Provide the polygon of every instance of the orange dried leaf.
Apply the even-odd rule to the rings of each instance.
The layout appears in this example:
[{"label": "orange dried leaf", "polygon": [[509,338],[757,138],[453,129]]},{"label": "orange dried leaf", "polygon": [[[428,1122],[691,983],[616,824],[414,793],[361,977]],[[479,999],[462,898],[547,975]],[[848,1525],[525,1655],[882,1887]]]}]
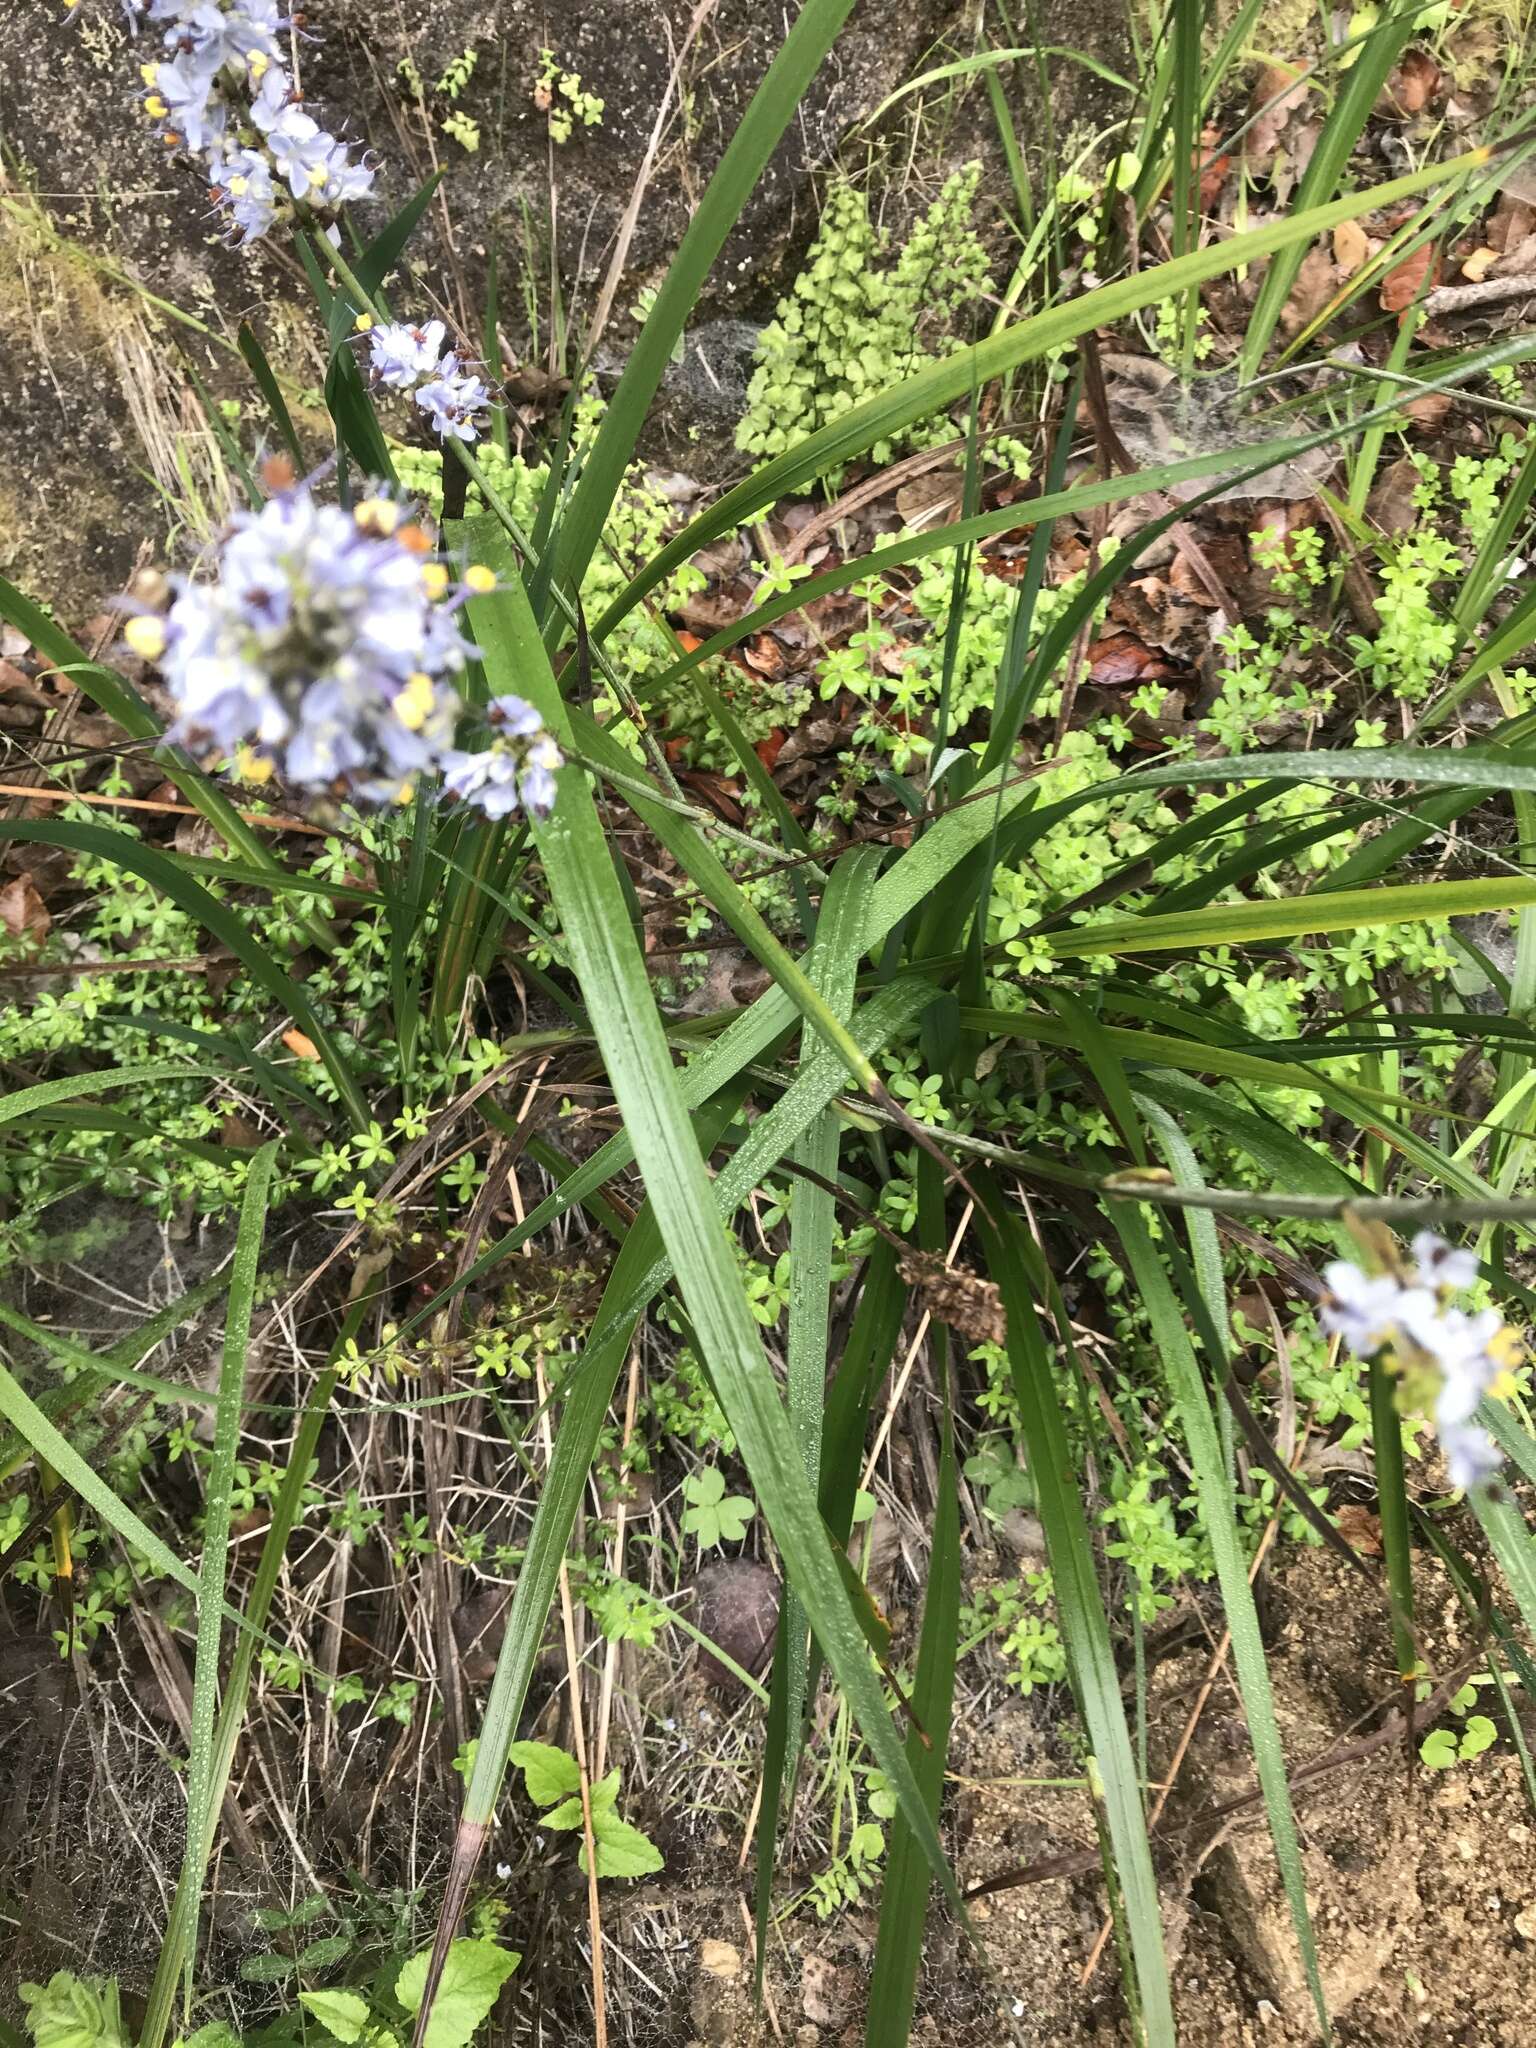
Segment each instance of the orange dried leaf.
[{"label": "orange dried leaf", "polygon": [[1371,252],[1370,238],[1357,221],[1345,221],[1334,229],[1332,239],[1334,261],[1342,277],[1352,276],[1364,265]]},{"label": "orange dried leaf", "polygon": [[296,1028],[292,1028],[282,1034],[282,1043],[300,1061],[318,1061],[320,1057],[319,1051],[308,1036]]},{"label": "orange dried leaf", "polygon": [[1359,1503],[1345,1503],[1338,1512],[1337,1523],[1340,1534],[1360,1555],[1377,1556],[1382,1555],[1381,1525],[1379,1516]]},{"label": "orange dried leaf", "polygon": [[39,946],[51,927],[51,917],[31,877],[23,874],[0,886],[0,929],[13,939],[21,939]]},{"label": "orange dried leaf", "polygon": [[1412,252],[1385,274],[1380,288],[1379,302],[1383,310],[1392,313],[1401,313],[1413,305],[1427,279],[1431,286],[1434,282],[1435,250],[1427,244]]}]

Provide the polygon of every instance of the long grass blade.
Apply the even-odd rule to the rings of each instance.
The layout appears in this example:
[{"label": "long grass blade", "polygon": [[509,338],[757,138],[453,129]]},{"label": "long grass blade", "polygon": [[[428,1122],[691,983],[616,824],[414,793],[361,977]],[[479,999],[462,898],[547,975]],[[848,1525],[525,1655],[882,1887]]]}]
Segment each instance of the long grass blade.
[{"label": "long grass blade", "polygon": [[160,2048],[172,2014],[176,1990],[195,1947],[201,1895],[214,1846],[216,1819],[221,1810],[244,1720],[254,1662],[283,1567],[288,1540],[300,1518],[322,1425],[328,1415],[339,1377],[338,1362],[362,1322],[368,1303],[359,1300],[349,1308],[324,1369],[318,1374],[295,1433],[290,1458],[272,1506],[271,1515],[208,1751],[204,1830],[199,1840],[190,1835],[148,1999],[138,2048]]},{"label": "long grass blade", "polygon": [[[246,1181],[231,1268],[223,1350],[204,1503],[203,1551],[198,1578],[198,1619],[187,1780],[187,1823],[182,1882],[193,1872],[199,1896],[218,1805],[214,1792],[213,1773],[223,1614],[232,1513],[231,1502],[239,1444],[252,1313],[277,1147],[268,1143],[253,1156]],[[157,2030],[153,2006],[141,2040],[141,2048],[158,2048],[164,2021]],[[190,1968],[195,1946],[195,1925],[178,1963]],[[178,1971],[166,1973],[173,1986]]]},{"label": "long grass blade", "polygon": [[1122,1897],[1141,2010],[1150,2043],[1160,2048],[1174,2040],[1171,1998],[1156,1881],[1146,1827],[1144,1805],[1081,1492],[1073,1482],[1073,1465],[1045,1338],[1036,1315],[1030,1274],[1040,1255],[1025,1243],[998,1190],[988,1203],[997,1222],[981,1221],[989,1271],[1001,1287],[1007,1316],[1010,1370],[1049,1558],[1059,1618],[1070,1661],[1073,1689],[1102,1786],[1103,1813]]},{"label": "long grass blade", "polygon": [[653,302],[558,527],[555,571],[571,589],[579,588],[635,448],[641,425],[711,268],[778,143],[851,11],[853,0],[806,0],[742,117],[702,197]]},{"label": "long grass blade", "polygon": [[[929,1812],[937,1824],[951,1729],[961,1594],[960,1536],[953,1414],[946,1384],[930,1555],[912,1698],[914,1713],[928,1739],[926,1744],[915,1730],[907,1738],[907,1760]],[[903,1813],[892,1819],[865,2030],[866,2048],[906,2048],[910,2031],[930,1888],[930,1872]]]},{"label": "long grass blade", "polygon": [[1150,1317],[1154,1341],[1163,1363],[1198,1489],[1204,1529],[1211,1547],[1231,1637],[1232,1652],[1275,1853],[1318,2023],[1325,2040],[1332,2038],[1307,1901],[1304,1873],[1269,1673],[1222,1447],[1197,1359],[1166,1272],[1152,1244],[1140,1210],[1129,1202],[1114,1202],[1109,1219],[1123,1246],[1134,1282]]}]

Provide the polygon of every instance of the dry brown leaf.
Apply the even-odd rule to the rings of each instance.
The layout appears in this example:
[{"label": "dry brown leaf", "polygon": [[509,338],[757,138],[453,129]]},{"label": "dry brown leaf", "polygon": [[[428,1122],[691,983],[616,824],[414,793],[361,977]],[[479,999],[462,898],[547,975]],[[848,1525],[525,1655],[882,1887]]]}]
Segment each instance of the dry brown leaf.
[{"label": "dry brown leaf", "polygon": [[1346,278],[1355,274],[1368,259],[1372,247],[1370,237],[1357,221],[1345,221],[1333,230],[1332,240],[1333,258],[1341,277]]},{"label": "dry brown leaf", "polygon": [[1208,212],[1213,210],[1225,185],[1233,160],[1228,153],[1198,157],[1196,166],[1199,183],[1199,203],[1202,210]]},{"label": "dry brown leaf", "polygon": [[1532,232],[1513,245],[1500,256],[1493,268],[1493,275],[1511,278],[1528,276],[1536,272],[1536,232]]},{"label": "dry brown leaf", "polygon": [[1339,1532],[1355,1551],[1365,1556],[1378,1556],[1382,1554],[1381,1524],[1379,1516],[1359,1503],[1345,1503],[1338,1512],[1337,1521]]},{"label": "dry brown leaf", "polygon": [[1279,323],[1282,333],[1288,338],[1295,336],[1321,313],[1333,296],[1340,280],[1331,252],[1326,247],[1316,246],[1308,251],[1301,265],[1291,294],[1281,313]]},{"label": "dry brown leaf", "polygon": [[1407,52],[1388,82],[1379,104],[1379,111],[1388,115],[1411,116],[1420,114],[1439,90],[1442,75],[1439,67],[1427,53],[1416,49]]},{"label": "dry brown leaf", "polygon": [[1311,89],[1309,82],[1298,78],[1290,67],[1277,65],[1264,67],[1255,88],[1252,104],[1254,119],[1243,144],[1246,160],[1251,170],[1261,173],[1270,166],[1287,123],[1305,101]]},{"label": "dry brown leaf", "polygon": [[1409,402],[1404,409],[1408,417],[1422,430],[1430,430],[1439,425],[1450,411],[1452,402],[1449,392],[1432,392],[1423,395]]},{"label": "dry brown leaf", "polygon": [[1404,456],[1380,472],[1367,504],[1367,516],[1380,532],[1390,537],[1410,531],[1418,522],[1420,516],[1414,495],[1422,481],[1417,468],[1410,457]]},{"label": "dry brown leaf", "polygon": [[301,1061],[318,1061],[320,1057],[319,1051],[309,1037],[295,1027],[283,1033],[281,1043]]},{"label": "dry brown leaf", "polygon": [[1383,310],[1392,313],[1401,313],[1413,304],[1427,280],[1431,287],[1435,281],[1435,251],[1431,245],[1426,244],[1412,252],[1385,274],[1380,288],[1379,302]]},{"label": "dry brown leaf", "polygon": [[0,886],[0,927],[9,937],[30,942],[34,947],[39,946],[51,927],[51,917],[30,875],[21,875]]},{"label": "dry brown leaf", "polygon": [[1536,204],[1506,189],[1484,228],[1484,240],[1503,256],[1536,230]]}]

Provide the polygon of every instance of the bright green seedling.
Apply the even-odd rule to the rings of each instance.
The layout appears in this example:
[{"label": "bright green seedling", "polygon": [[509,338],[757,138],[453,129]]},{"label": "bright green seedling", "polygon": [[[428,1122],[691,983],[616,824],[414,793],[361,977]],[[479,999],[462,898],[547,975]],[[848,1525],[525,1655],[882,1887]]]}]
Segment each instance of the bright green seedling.
[{"label": "bright green seedling", "polygon": [[18,1991],[26,2012],[26,2025],[37,2048],[129,2048],[122,2024],[117,1980],[80,1977],[69,1971],[58,1971],[45,1986],[22,1982]]},{"label": "bright green seedling", "polygon": [[[19,1989],[35,2048],[131,2048],[122,2026],[117,1980],[88,1978],[61,1970],[44,1986],[24,1983]],[[467,2048],[522,1958],[488,1937],[455,1940],[448,1951],[442,1982],[425,2037],[424,2048]],[[410,2029],[399,2022],[419,2012],[430,1951],[423,1950],[401,1966],[392,1989],[401,2012],[381,2013],[357,1991],[338,1988],[300,1991],[297,2003],[345,2048],[402,2048]],[[240,1971],[247,1982],[277,1983],[297,1969],[318,1969],[340,1961],[351,1940],[314,1942],[294,1961],[284,1957],[258,1957],[249,1960],[286,1967]],[[330,1909],[317,1894],[291,1912],[266,1908],[255,1917],[267,1931],[284,1931],[307,1925]],[[212,2022],[191,2035],[182,2048],[242,2048],[241,2037],[224,2022]]]},{"label": "bright green seedling", "polygon": [[1477,1673],[1448,1701],[1448,1712],[1464,1719],[1460,1729],[1444,1724],[1431,1730],[1419,1743],[1420,1760],[1430,1769],[1443,1770],[1474,1759],[1492,1746],[1497,1738],[1496,1724],[1488,1716],[1469,1711],[1476,1705],[1479,1687],[1494,1683],[1489,1673]]},{"label": "bright green seedling", "polygon": [[[478,50],[472,45],[466,47],[447,64],[441,76],[428,88],[413,57],[408,53],[397,63],[397,73],[410,96],[417,102],[425,118],[430,118],[429,97],[457,102],[469,83],[478,62]],[[454,105],[437,115],[443,132],[471,154],[479,149],[480,126],[466,111]]]},{"label": "bright green seedling", "polygon": [[536,77],[532,95],[536,107],[547,114],[550,139],[559,146],[569,142],[577,124],[589,128],[601,125],[605,104],[602,98],[584,90],[580,74],[563,68],[553,50],[546,48],[541,51],[541,67]]},{"label": "bright green seedling", "polygon": [[256,1909],[250,1917],[254,1929],[278,1939],[282,1947],[246,1956],[237,1970],[243,1982],[267,1984],[280,1984],[295,1976],[333,1967],[350,1953],[354,1943],[353,1929],[346,1922],[329,1932],[316,1934],[310,1931],[332,1914],[329,1903],[320,1893],[313,1893],[300,1900],[293,1908],[267,1907]]},{"label": "bright green seedling", "polygon": [[683,1493],[691,1504],[683,1516],[683,1532],[694,1536],[701,1548],[718,1547],[722,1542],[740,1542],[755,1511],[753,1503],[743,1495],[726,1495],[724,1478],[717,1468],[712,1467],[696,1474],[690,1474],[683,1482]]},{"label": "bright green seedling", "polygon": [[[421,2048],[465,2048],[484,2019],[490,2015],[503,1986],[520,1964],[521,1955],[485,1938],[462,1938],[452,1943]],[[423,1949],[404,1965],[395,1983],[395,1995],[407,2013],[414,2017],[420,2010],[431,1951]]]},{"label": "bright green seedling", "polygon": [[1446,1769],[1459,1762],[1469,1761],[1481,1754],[1495,1742],[1497,1731],[1495,1725],[1486,1715],[1469,1716],[1459,1736],[1454,1729],[1443,1727],[1435,1729],[1422,1740],[1419,1751],[1422,1762],[1431,1769]]},{"label": "bright green seedling", "polygon": [[[552,1829],[578,1829],[584,1827],[580,1768],[574,1756],[556,1746],[525,1740],[511,1745],[508,1759],[523,1772],[525,1788],[533,1803],[542,1808],[541,1824]],[[616,1768],[590,1787],[589,1798],[598,1878],[632,1878],[662,1870],[664,1857],[645,1834],[621,1818],[617,1811],[620,1771]],[[588,1870],[585,1843],[578,1858],[582,1871]]]}]

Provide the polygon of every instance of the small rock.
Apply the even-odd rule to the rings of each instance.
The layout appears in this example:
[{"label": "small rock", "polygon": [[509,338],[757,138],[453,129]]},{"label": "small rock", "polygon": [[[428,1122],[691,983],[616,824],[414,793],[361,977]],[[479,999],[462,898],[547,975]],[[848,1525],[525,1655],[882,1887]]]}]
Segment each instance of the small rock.
[{"label": "small rock", "polygon": [[[747,1559],[726,1559],[703,1567],[693,1581],[696,1604],[694,1619],[701,1632],[754,1677],[760,1676],[769,1664],[778,1622],[779,1581],[768,1567]],[[700,1656],[700,1674],[712,1685],[739,1691],[739,1682],[717,1658],[707,1650]]]},{"label": "small rock", "polygon": [[838,2027],[847,2015],[847,1987],[844,1981],[847,1974],[823,1958],[811,1956],[805,1960],[802,1975],[802,2010],[807,2020],[824,2027]]}]

